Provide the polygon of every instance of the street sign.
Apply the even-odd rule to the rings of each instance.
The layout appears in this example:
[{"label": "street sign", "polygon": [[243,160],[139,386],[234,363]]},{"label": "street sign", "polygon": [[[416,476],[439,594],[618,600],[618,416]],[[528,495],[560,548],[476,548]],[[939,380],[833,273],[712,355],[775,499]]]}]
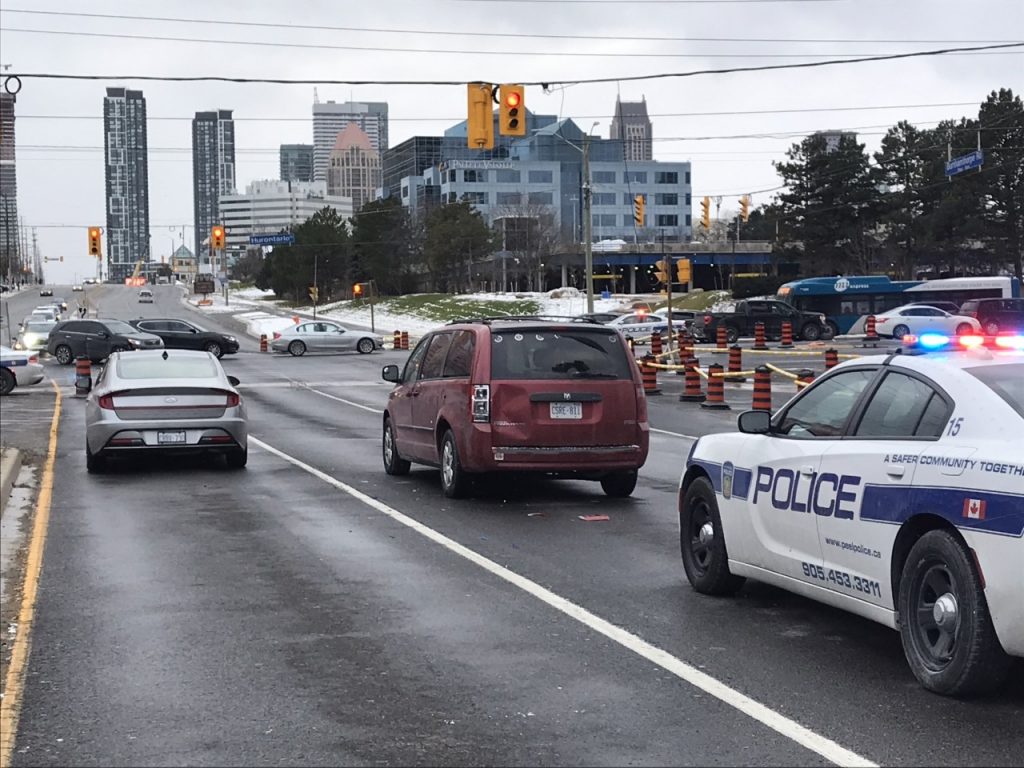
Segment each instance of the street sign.
[{"label": "street sign", "polygon": [[296,237],[291,233],[280,233],[278,234],[254,235],[249,235],[249,245],[286,245],[294,243]]},{"label": "street sign", "polygon": [[950,176],[979,167],[983,164],[983,153],[980,149],[971,153],[953,159],[947,162],[945,168],[945,175]]}]

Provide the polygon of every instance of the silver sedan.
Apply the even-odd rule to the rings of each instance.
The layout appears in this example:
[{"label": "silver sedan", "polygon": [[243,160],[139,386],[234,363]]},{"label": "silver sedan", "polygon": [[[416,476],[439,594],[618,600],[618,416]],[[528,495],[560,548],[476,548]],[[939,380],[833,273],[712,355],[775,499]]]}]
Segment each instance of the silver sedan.
[{"label": "silver sedan", "polygon": [[379,335],[347,328],[335,322],[318,320],[303,322],[275,333],[271,345],[272,352],[287,352],[295,356],[300,356],[308,352],[327,352],[356,351],[362,354],[367,354],[384,347],[383,338]]},{"label": "silver sedan", "polygon": [[236,388],[238,379],[226,375],[218,359],[206,351],[165,349],[112,353],[99,375],[86,404],[87,468],[90,473],[103,472],[109,457],[125,453],[186,453],[209,451],[224,454],[230,468],[243,468],[247,460],[247,420],[245,406]]}]

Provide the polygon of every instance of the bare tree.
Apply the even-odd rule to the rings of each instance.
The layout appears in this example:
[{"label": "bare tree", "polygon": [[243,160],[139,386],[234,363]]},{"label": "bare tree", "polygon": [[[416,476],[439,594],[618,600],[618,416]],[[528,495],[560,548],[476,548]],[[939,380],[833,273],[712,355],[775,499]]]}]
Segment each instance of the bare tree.
[{"label": "bare tree", "polygon": [[518,267],[527,279],[527,290],[539,290],[543,288],[544,265],[560,241],[560,232],[556,214],[553,206],[525,202],[517,204],[508,204],[497,206],[492,219],[498,232],[498,245],[519,262]]}]

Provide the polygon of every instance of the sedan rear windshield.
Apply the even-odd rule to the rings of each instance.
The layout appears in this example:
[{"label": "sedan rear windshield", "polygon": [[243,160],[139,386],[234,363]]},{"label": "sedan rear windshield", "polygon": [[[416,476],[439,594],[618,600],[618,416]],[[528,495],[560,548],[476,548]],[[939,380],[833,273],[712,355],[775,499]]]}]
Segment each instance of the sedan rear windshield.
[{"label": "sedan rear windshield", "polygon": [[969,373],[982,382],[1009,404],[1018,414],[1024,417],[1024,363],[1019,364],[985,366],[965,369]]},{"label": "sedan rear windshield", "polygon": [[561,328],[518,328],[492,332],[492,378],[518,380],[611,379],[628,379],[632,377],[631,363],[618,333],[608,331]]},{"label": "sedan rear windshield", "polygon": [[195,357],[178,357],[170,356],[165,360],[162,355],[152,355],[134,354],[120,357],[117,366],[117,376],[124,379],[196,379],[219,378],[216,362],[209,358]]}]

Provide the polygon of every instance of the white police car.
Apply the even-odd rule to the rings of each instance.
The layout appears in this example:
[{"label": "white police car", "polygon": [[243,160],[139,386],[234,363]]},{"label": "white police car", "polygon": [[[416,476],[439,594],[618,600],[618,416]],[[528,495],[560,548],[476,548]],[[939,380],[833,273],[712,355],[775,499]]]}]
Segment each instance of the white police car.
[{"label": "white police car", "polygon": [[638,312],[623,315],[607,323],[608,327],[617,329],[625,335],[639,338],[650,336],[655,330],[664,335],[668,329],[667,318],[656,313],[642,313]]},{"label": "white police car", "polygon": [[738,418],[739,433],[705,435],[693,445],[681,479],[679,498],[682,560],[694,589],[709,594],[733,593],[749,576],[897,628],[911,669],[926,688],[952,696],[990,691],[1004,681],[1010,656],[1024,657],[1024,336],[952,339],[932,333],[919,340],[935,352],[864,357],[833,368],[773,415],[749,410]]}]

